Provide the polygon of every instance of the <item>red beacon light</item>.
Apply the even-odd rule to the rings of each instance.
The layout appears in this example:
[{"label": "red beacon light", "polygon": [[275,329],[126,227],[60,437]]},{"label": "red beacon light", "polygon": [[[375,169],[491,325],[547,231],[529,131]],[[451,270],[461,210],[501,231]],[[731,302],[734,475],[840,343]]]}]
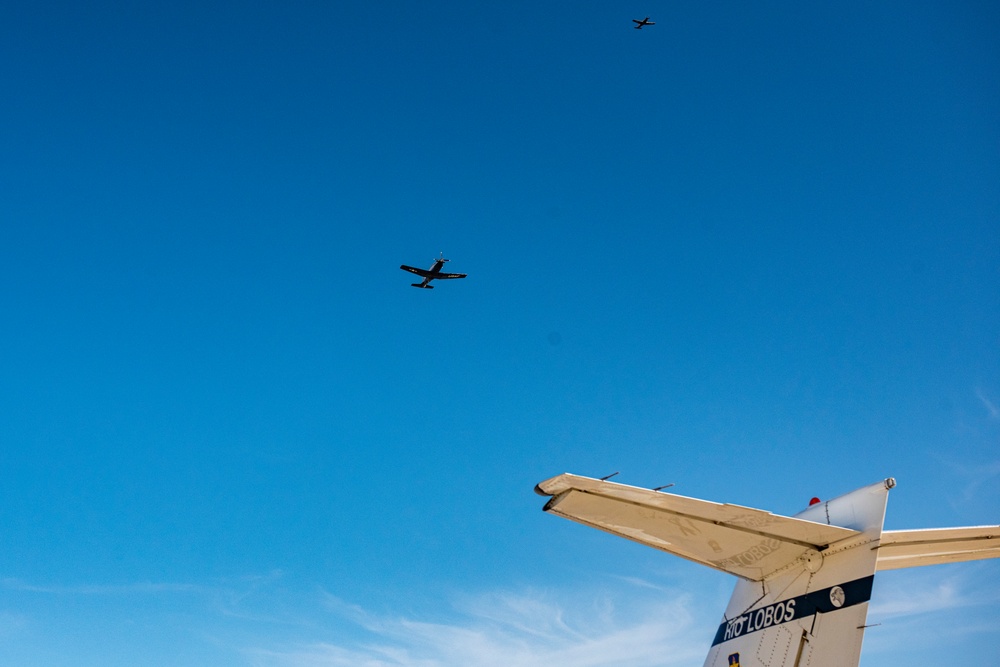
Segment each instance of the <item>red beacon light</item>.
[{"label": "red beacon light", "polygon": [[809,506],[812,506],[820,503],[822,501],[817,497],[813,497],[809,502]]}]

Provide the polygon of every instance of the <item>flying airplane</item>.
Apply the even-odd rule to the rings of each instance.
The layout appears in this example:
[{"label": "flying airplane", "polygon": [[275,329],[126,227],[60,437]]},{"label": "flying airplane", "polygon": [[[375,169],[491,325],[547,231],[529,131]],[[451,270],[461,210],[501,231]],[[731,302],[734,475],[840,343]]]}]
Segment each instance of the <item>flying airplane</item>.
[{"label": "flying airplane", "polygon": [[814,498],[806,509],[791,518],[737,505],[717,503],[565,473],[539,483],[535,491],[549,497],[545,511],[740,577],[715,635],[703,667],[858,667],[874,575],[878,571],[1000,557],[1000,526],[907,530],[883,530],[888,491],[896,485],[892,477],[825,502]]},{"label": "flying airplane", "polygon": [[641,20],[633,19],[632,21],[637,24],[634,29],[641,30],[645,26],[655,25],[655,22],[649,21],[650,16],[648,16]]},{"label": "flying airplane", "polygon": [[427,289],[435,288],[429,284],[432,280],[439,279],[454,279],[465,278],[468,274],[452,273],[445,273],[441,272],[443,265],[450,260],[443,258],[443,253],[442,256],[435,260],[431,268],[427,270],[401,264],[400,268],[415,274],[424,278],[423,282],[411,284],[410,286]]}]

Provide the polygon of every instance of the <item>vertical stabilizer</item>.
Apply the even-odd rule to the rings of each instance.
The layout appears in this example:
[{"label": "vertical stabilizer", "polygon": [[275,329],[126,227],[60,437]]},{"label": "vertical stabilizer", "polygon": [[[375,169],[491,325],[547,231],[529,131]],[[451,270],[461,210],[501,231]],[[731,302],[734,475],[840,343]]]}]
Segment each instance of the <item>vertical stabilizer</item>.
[{"label": "vertical stabilizer", "polygon": [[853,530],[859,532],[819,550],[809,550],[794,562],[758,581],[740,578],[714,639],[704,667],[850,667],[858,664],[877,559],[877,547],[882,530],[888,491],[895,483],[889,479],[826,502],[813,505],[795,518]]}]

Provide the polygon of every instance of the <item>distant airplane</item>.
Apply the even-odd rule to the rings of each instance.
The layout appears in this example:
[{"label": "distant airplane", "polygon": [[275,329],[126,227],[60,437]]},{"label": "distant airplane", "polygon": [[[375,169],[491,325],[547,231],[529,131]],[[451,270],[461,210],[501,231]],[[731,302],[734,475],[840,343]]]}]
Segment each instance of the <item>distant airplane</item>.
[{"label": "distant airplane", "polygon": [[648,26],[655,25],[655,22],[649,21],[650,16],[648,16],[641,20],[633,19],[632,21],[637,24],[634,29],[641,30],[644,26]]},{"label": "distant airplane", "polygon": [[896,485],[892,477],[825,502],[813,498],[808,507],[792,518],[742,506],[717,503],[565,473],[537,484],[536,493],[551,497],[544,507],[545,511],[740,577],[714,638],[703,667],[858,667],[875,571],[1000,557],[1000,526],[910,530],[883,530],[888,491]]},{"label": "distant airplane", "polygon": [[415,274],[424,278],[423,282],[411,284],[410,286],[427,289],[433,289],[433,286],[429,284],[432,280],[439,279],[454,279],[465,278],[468,274],[452,273],[442,273],[441,270],[444,264],[451,260],[443,258],[443,253],[442,256],[435,260],[431,268],[427,270],[401,264],[400,268]]}]

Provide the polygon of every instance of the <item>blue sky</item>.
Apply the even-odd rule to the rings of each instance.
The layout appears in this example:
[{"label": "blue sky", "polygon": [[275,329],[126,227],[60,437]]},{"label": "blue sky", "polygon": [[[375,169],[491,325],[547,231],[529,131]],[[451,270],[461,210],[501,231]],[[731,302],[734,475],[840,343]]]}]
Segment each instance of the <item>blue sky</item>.
[{"label": "blue sky", "polygon": [[[1,7],[0,313],[0,663],[25,665],[585,665],[700,665],[732,586],[729,577],[543,514],[533,484],[566,470],[651,487],[675,481],[677,493],[793,514],[812,496],[830,497],[893,475],[887,528],[1000,524],[1000,41],[1000,11],[991,3],[567,3],[84,3],[13,3]],[[985,562],[882,574],[877,581],[862,665],[974,664],[994,655],[1000,636],[997,563]],[[398,264],[428,265],[442,251],[468,279],[421,292]],[[629,20],[649,14],[658,25],[636,32]]]}]

